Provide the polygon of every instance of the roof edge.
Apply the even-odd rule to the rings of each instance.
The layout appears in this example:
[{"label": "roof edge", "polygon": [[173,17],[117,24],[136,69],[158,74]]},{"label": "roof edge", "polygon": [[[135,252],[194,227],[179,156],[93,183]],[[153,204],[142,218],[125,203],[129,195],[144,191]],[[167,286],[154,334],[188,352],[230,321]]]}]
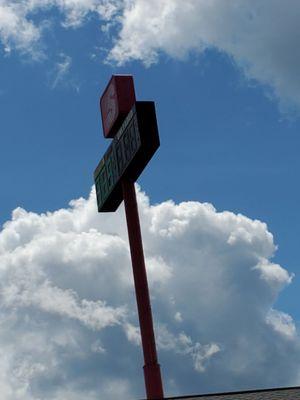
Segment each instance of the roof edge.
[{"label": "roof edge", "polygon": [[207,397],[218,396],[233,395],[240,394],[255,393],[259,393],[276,391],[295,390],[299,389],[300,391],[300,386],[295,386],[291,387],[280,387],[268,389],[264,388],[265,389],[255,389],[239,391],[234,391],[217,393],[213,393],[201,394],[202,395],[196,394],[182,396],[170,397],[166,397],[165,400],[187,399],[192,398],[196,398]]}]

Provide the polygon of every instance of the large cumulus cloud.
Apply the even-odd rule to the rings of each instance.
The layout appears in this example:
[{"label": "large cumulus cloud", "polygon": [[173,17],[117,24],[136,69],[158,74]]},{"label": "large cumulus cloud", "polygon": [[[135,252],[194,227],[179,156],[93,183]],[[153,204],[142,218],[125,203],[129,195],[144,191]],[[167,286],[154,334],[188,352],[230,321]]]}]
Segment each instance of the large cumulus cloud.
[{"label": "large cumulus cloud", "polygon": [[[0,293],[1,297],[0,318],[0,348],[1,356],[0,391],[4,400],[71,399],[84,398],[88,400],[143,397],[142,360],[131,269],[123,206],[114,214],[97,214],[93,190],[88,199],[73,200],[68,208],[41,215],[19,209],[14,210],[11,220],[5,223],[0,234]],[[291,282],[292,276],[280,266],[271,262],[276,248],[271,234],[264,223],[228,212],[217,212],[212,205],[195,202],[174,203],[170,200],[157,205],[150,205],[148,196],[139,191],[138,196],[159,351],[167,394],[175,394],[266,386],[290,385],[298,381],[300,356],[299,339],[292,317],[274,308],[274,304],[281,290]]]}]

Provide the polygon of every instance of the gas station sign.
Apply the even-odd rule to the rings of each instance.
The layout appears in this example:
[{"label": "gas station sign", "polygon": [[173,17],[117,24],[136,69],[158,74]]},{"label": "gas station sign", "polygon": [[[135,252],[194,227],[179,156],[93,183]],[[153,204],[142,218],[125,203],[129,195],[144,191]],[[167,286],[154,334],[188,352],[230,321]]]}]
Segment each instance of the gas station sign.
[{"label": "gas station sign", "polygon": [[144,256],[135,187],[134,183],[140,175],[160,145],[154,103],[149,101],[144,102],[136,101],[132,76],[124,75],[113,75],[100,100],[101,113],[104,137],[113,139],[94,172],[98,208],[99,212],[114,212],[123,200],[126,217],[135,288],[145,366],[143,367],[147,400],[160,400],[164,398],[161,374],[157,356],[150,300]]}]

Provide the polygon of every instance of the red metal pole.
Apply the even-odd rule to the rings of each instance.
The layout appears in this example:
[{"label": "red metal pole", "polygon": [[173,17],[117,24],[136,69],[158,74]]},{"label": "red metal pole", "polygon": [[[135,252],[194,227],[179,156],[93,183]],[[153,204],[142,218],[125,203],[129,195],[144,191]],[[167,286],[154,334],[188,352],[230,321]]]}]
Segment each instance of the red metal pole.
[{"label": "red metal pole", "polygon": [[160,370],[160,365],[158,364],[153,324],[147,277],[143,250],[141,233],[134,182],[123,178],[122,186],[130,247],[135,287],[141,334],[142,344],[145,364],[143,368],[147,397],[149,399],[163,399],[164,397]]}]

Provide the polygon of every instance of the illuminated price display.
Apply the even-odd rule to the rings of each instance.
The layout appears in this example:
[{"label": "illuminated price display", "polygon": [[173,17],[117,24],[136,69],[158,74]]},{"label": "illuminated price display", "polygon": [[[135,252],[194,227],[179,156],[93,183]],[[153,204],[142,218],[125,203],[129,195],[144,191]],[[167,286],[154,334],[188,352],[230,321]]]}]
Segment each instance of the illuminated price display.
[{"label": "illuminated price display", "polygon": [[115,211],[123,199],[122,195],[121,182],[122,177],[126,177],[131,179],[136,180],[152,157],[159,146],[159,140],[154,103],[152,102],[136,102],[116,134],[111,144],[96,169],[94,173],[98,207],[98,212],[107,211]]}]

